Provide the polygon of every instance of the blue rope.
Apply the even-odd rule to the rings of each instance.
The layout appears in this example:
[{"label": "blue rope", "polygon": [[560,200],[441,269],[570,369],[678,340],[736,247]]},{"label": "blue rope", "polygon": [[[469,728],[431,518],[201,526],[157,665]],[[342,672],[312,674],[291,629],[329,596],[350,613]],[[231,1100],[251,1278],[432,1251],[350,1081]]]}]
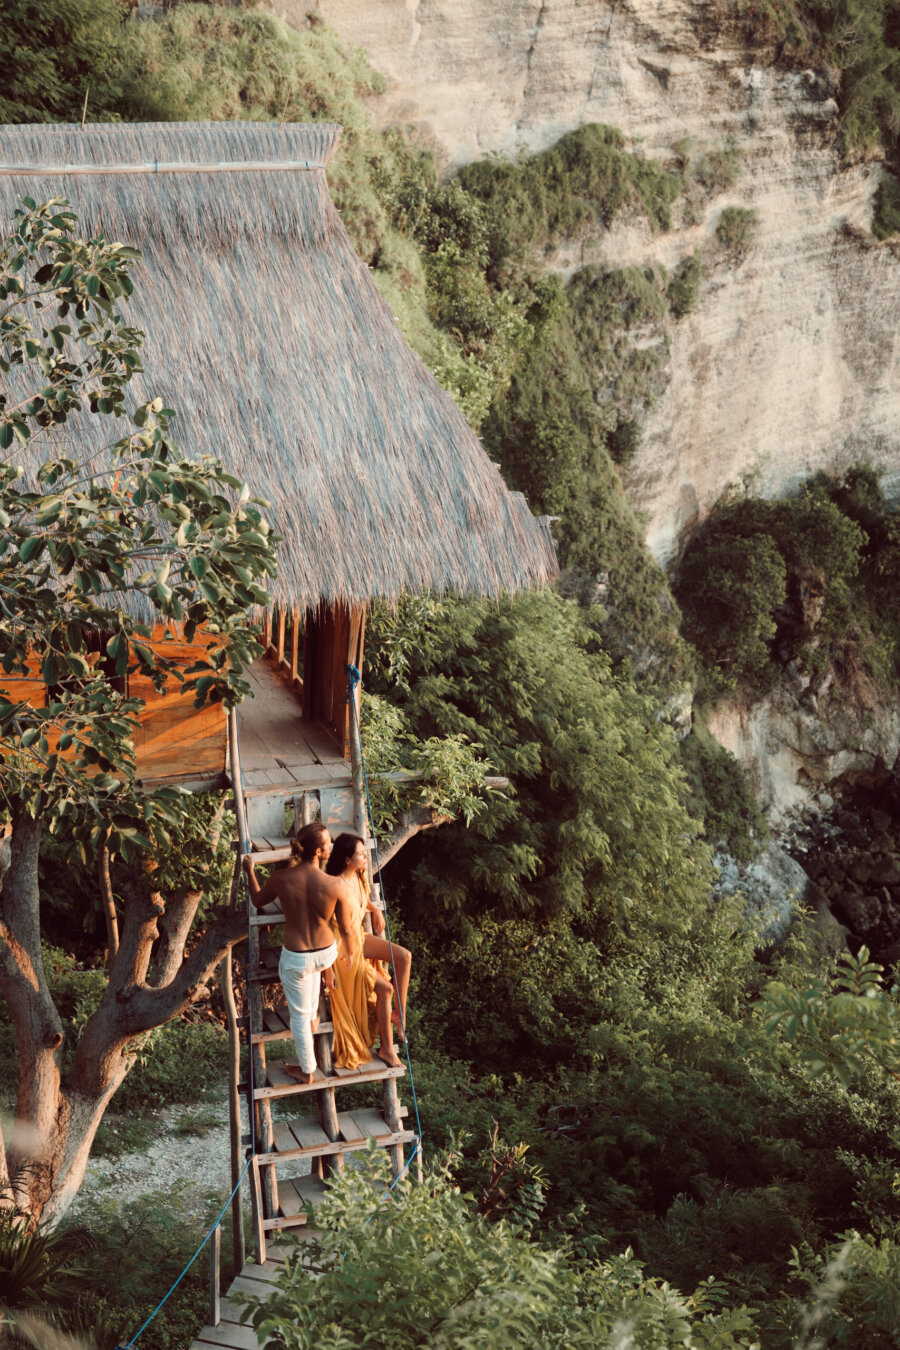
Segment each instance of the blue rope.
[{"label": "blue rope", "polygon": [[220,1223],[234,1196],[238,1190],[253,1158],[248,1158],[243,1170],[235,1186],[226,1201],[219,1215],[190,1260],[164,1297],[131,1339],[125,1346],[118,1346],[115,1350],[128,1350],[136,1343],[143,1332],[164,1305],[188,1272]]},{"label": "blue rope", "polygon": [[[357,686],[362,686],[361,672],[354,664],[347,664],[348,685],[346,699],[351,708],[359,750],[367,807],[367,812],[383,900],[384,901],[384,885],[380,862],[365,759],[363,749],[359,716],[355,694]],[[390,1190],[399,1182],[413,1161],[421,1152],[422,1132],[406,1029],[404,1012],[400,1006],[398,997],[398,1010],[400,1014],[400,1023],[404,1038],[404,1048],[417,1127],[417,1134],[414,1148],[409,1159],[391,1185]],[[400,991],[394,960],[389,918],[386,902],[384,902],[385,931],[391,955],[391,964],[395,986]]]}]

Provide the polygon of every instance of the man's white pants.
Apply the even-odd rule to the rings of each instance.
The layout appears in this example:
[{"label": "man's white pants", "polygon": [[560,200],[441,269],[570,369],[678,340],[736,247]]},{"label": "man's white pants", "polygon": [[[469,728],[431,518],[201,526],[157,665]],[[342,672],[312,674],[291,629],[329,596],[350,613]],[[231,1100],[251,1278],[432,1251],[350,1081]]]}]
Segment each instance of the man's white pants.
[{"label": "man's white pants", "polygon": [[312,951],[295,952],[283,947],[279,964],[279,976],[286,995],[292,1032],[300,1068],[306,1073],[312,1072],[316,1066],[311,1021],[317,1015],[322,971],[333,965],[337,959],[337,942],[325,948]]}]

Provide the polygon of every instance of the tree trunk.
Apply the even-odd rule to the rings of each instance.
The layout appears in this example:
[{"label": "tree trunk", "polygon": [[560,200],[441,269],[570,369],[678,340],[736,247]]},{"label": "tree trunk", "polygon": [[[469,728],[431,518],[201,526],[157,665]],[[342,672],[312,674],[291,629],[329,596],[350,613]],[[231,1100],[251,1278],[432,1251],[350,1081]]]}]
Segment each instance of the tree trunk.
[{"label": "tree trunk", "polygon": [[41,822],[24,814],[15,816],[7,866],[6,848],[0,849],[0,989],[6,997],[17,1033],[19,1082],[14,1125],[5,1156],[0,1139],[0,1186],[9,1177],[12,1201],[33,1221],[55,1221],[65,1212],[81,1185],[97,1126],[132,1063],[130,1049],[136,1037],[175,1018],[199,996],[225,952],[245,934],[246,918],[231,907],[223,910],[184,959],[184,946],[199,897],[184,895],[166,935],[165,952],[155,974],[165,982],[149,985],[147,975],[165,906],[148,869],[136,873],[126,894],[119,950],[100,1004],[84,1027],[70,1072],[62,1079],[63,1028],[45,979],[40,946],[38,869]]}]

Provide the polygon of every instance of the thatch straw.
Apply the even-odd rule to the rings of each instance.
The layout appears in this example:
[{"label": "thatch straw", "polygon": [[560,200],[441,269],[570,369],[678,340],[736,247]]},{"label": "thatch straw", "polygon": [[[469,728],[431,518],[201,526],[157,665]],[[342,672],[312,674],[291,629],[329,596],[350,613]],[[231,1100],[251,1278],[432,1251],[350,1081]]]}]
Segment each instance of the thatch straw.
[{"label": "thatch straw", "polygon": [[[506,486],[456,406],[408,347],[364,264],[356,257],[320,170],[297,171],[298,162],[328,164],[340,131],[336,126],[244,123],[0,127],[0,167],[72,166],[82,172],[0,174],[0,209],[9,224],[18,198],[67,197],[80,218],[80,232],[105,234],[143,249],[127,321],[146,329],[145,368],[134,401],[160,396],[178,412],[174,434],[185,451],[213,453],[272,503],[271,518],[284,537],[272,598],[289,604],[352,601],[427,589],[489,595],[547,582],[557,570],[549,531]],[[184,165],[184,172],[115,172],[117,166]]]}]

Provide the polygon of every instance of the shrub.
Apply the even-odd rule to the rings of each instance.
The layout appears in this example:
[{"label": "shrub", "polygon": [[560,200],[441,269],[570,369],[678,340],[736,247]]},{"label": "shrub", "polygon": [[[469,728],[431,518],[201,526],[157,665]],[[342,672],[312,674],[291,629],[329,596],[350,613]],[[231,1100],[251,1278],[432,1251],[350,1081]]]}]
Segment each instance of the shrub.
[{"label": "shrub", "polygon": [[815,681],[823,677],[832,644],[851,633],[862,636],[851,599],[867,541],[865,531],[832,500],[824,479],[806,486],[795,498],[778,501],[726,496],[685,551],[677,572],[674,588],[684,610],[686,631],[721,688],[740,680],[758,695],[771,689],[784,665],[798,659]]},{"label": "shrub", "polygon": [[[365,1341],[405,1348],[428,1342],[445,1348],[543,1346],[594,1347],[628,1342],[647,1350],[702,1344],[709,1350],[753,1345],[753,1322],[748,1309],[723,1309],[723,1289],[707,1282],[688,1297],[647,1276],[630,1250],[617,1258],[588,1264],[529,1242],[523,1233],[504,1223],[487,1224],[454,1185],[446,1167],[431,1172],[424,1187],[402,1186],[384,1195],[373,1194],[371,1181],[386,1182],[385,1159],[371,1156],[364,1170],[349,1169],[332,1183],[317,1213],[318,1228],[286,1255],[284,1267],[265,1296],[240,1296],[247,1306],[243,1314],[267,1345],[349,1350]],[[703,1341],[692,1339],[695,1326]]]},{"label": "shrub", "polygon": [[699,297],[699,289],[703,279],[703,267],[699,252],[695,250],[691,256],[680,263],[669,283],[666,294],[671,312],[676,319],[681,319],[695,310]]},{"label": "shrub", "polygon": [[472,163],[460,171],[460,182],[467,192],[487,204],[491,263],[494,271],[531,249],[541,249],[600,225],[608,227],[620,210],[631,204],[643,209],[655,229],[668,229],[671,224],[671,207],[683,188],[682,176],[625,149],[625,138],[619,130],[599,124],[589,124],[561,137],[551,148],[522,160],[519,164],[489,159]]},{"label": "shrub", "polygon": [[883,175],[875,195],[872,228],[873,232],[878,239],[883,240],[897,236],[900,232],[900,181],[893,177]]},{"label": "shrub", "polygon": [[723,846],[731,856],[740,861],[750,861],[759,852],[760,842],[769,837],[768,824],[758,805],[747,773],[735,758],[712,737],[701,718],[695,713],[692,733],[679,742],[679,749],[689,788],[688,807],[695,816],[704,822],[705,836],[713,847]]},{"label": "shrub", "polygon": [[759,221],[758,213],[753,209],[740,206],[725,207],[720,216],[715,231],[717,241],[724,251],[735,259],[742,259],[752,245]]}]

